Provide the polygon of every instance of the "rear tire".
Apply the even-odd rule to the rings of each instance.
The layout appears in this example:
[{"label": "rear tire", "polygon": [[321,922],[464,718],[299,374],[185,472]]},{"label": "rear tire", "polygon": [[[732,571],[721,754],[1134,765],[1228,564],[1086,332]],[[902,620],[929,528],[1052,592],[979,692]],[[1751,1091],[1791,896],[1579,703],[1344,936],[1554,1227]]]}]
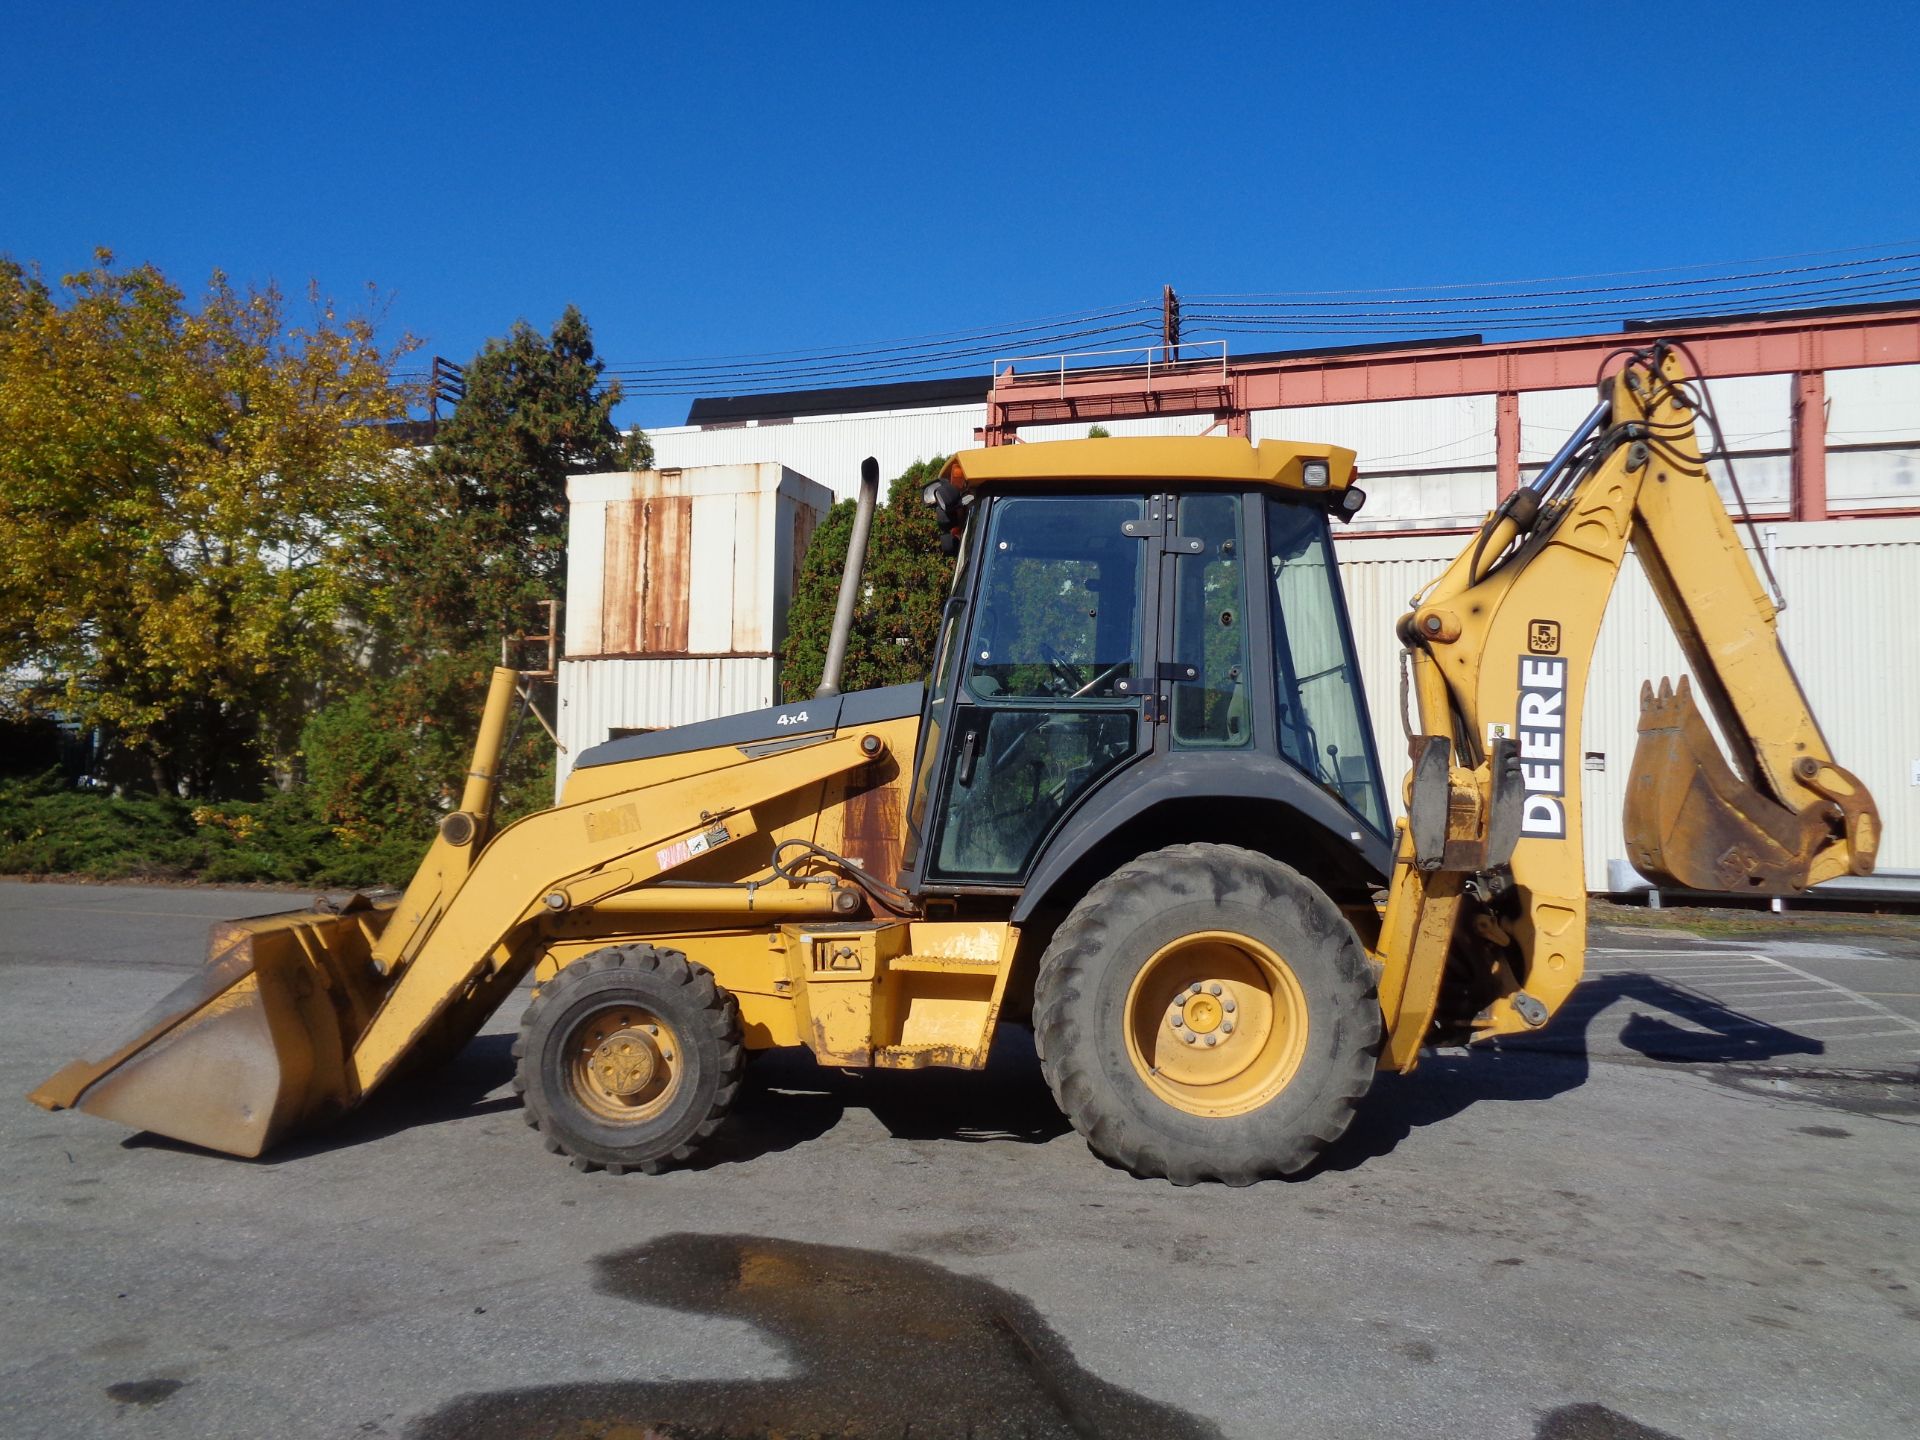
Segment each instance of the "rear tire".
[{"label": "rear tire", "polygon": [[1343,1133],[1372,1082],[1382,1031],[1373,967],[1355,933],[1330,898],[1297,871],[1257,852],[1217,844],[1184,844],[1136,858],[1094,887],[1062,922],[1041,962],[1035,993],[1035,1031],[1044,1074],[1061,1108],[1097,1154],[1139,1176],[1163,1176],[1181,1186],[1209,1179],[1236,1185],[1300,1173]]},{"label": "rear tire", "polygon": [[524,1098],[528,1122],[542,1132],[549,1150],[568,1155],[576,1168],[653,1173],[687,1159],[718,1129],[739,1087],[743,1058],[737,1002],[705,970],[677,951],[630,944],[595,951],[568,965],[540,990],[524,1014],[513,1054],[518,1063],[514,1085]]}]

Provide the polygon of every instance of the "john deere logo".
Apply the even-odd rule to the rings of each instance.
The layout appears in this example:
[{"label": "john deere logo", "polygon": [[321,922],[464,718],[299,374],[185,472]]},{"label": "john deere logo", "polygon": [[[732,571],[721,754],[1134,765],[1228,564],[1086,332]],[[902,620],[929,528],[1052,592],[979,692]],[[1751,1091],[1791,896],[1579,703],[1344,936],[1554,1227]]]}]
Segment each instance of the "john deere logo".
[{"label": "john deere logo", "polygon": [[1547,620],[1532,620],[1529,626],[1528,637],[1529,651],[1534,654],[1550,655],[1558,653],[1560,648],[1560,627],[1558,622]]}]

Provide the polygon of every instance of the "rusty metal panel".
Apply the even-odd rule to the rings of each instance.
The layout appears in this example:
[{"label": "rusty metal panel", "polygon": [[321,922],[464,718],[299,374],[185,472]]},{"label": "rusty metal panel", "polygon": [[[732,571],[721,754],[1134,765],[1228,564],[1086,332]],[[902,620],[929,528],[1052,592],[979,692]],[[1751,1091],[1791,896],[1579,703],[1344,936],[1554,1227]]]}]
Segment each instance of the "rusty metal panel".
[{"label": "rusty metal panel", "polygon": [[599,654],[684,653],[688,647],[691,499],[685,495],[606,502],[604,520]]},{"label": "rusty metal panel", "polygon": [[688,649],[692,567],[691,542],[692,497],[670,496],[637,502],[638,616],[633,650],[638,653],[685,653]]},{"label": "rusty metal panel", "polygon": [[832,501],[827,488],[778,465],[731,465],[688,470],[625,472],[574,477],[570,482],[568,655],[683,657],[694,655],[765,655],[776,647],[792,588],[791,554],[784,554],[795,525],[808,529]]}]

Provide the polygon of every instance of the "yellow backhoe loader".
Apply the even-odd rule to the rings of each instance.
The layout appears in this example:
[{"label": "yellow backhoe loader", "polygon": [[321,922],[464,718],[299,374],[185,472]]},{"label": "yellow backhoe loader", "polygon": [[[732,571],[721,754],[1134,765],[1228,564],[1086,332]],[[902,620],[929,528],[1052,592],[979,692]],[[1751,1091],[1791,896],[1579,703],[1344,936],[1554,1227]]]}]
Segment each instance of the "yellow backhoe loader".
[{"label": "yellow backhoe loader", "polygon": [[[537,984],[514,1048],[527,1121],[578,1167],[651,1171],[688,1157],[723,1121],[749,1051],[805,1045],[827,1066],[980,1068],[1000,1021],[1031,1021],[1052,1093],[1096,1153],[1139,1174],[1239,1184],[1300,1171],[1341,1133],[1378,1068],[1411,1071],[1425,1044],[1511,1035],[1546,1025],[1582,975],[1587,901],[1581,851],[1580,722],[1590,658],[1612,586],[1631,543],[1683,644],[1693,681],[1646,690],[1625,819],[1631,860],[1648,877],[1697,890],[1780,895],[1873,866],[1879,819],[1864,785],[1834,762],[1776,636],[1775,613],[1703,461],[1695,421],[1718,428],[1677,344],[1632,351],[1602,380],[1600,402],[1555,460],[1499,506],[1400,624],[1412,703],[1404,821],[1391,824],[1330,540],[1330,523],[1360,509],[1351,450],[1223,437],[1066,441],[963,452],[925,494],[950,529],[957,563],[930,683],[842,695],[836,688],[878,476],[868,461],[824,684],[812,699],[610,742],[580,754],[556,807],[500,827],[490,815],[516,673],[496,671],[465,792],[406,890],[216,927],[209,962],[101,1059],[70,1063],[31,1097],[245,1157],[340,1114],[463,1044],[530,971]],[[1732,764],[1695,706],[1703,694]]]}]

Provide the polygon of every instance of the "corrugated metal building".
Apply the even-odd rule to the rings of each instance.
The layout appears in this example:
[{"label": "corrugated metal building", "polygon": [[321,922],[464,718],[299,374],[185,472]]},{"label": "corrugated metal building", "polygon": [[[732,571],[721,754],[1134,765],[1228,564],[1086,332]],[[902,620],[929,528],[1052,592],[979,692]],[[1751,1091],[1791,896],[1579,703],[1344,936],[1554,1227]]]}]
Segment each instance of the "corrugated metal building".
[{"label": "corrugated metal building", "polygon": [[[1920,363],[1823,367],[1810,391],[1808,373],[1729,374],[1710,383],[1727,442],[1789,603],[1781,629],[1838,758],[1871,786],[1885,816],[1883,868],[1920,869],[1920,670],[1903,626],[1920,608],[1920,367]],[[1404,750],[1397,713],[1398,657],[1392,629],[1411,595],[1448,560],[1498,495],[1503,408],[1522,477],[1542,465],[1592,406],[1593,390],[1573,387],[1408,397],[1251,410],[1249,435],[1335,442],[1358,451],[1369,508],[1341,539],[1340,554],[1383,758],[1391,776]],[[992,424],[984,376],[967,402],[965,381],[697,404],[692,424],[649,432],[663,467],[761,465],[813,478],[817,505],[853,493],[860,459],[874,454],[888,476],[917,460],[978,444],[977,431]],[[1682,672],[1678,648],[1635,563],[1626,566],[1596,654],[1585,725],[1588,881],[1604,888],[1608,860],[1621,856],[1620,795],[1636,732],[1639,682]],[[773,702],[770,659],[705,653],[650,672],[608,658],[577,658],[563,687],[563,735],[591,744],[614,728],[653,727]],[[1814,438],[1824,463],[1823,520],[1796,519],[1796,444]],[[1196,434],[1215,426],[1212,415],[1100,418],[1111,434]],[[598,520],[576,517],[574,544],[587,568],[616,576]],[[568,654],[579,656],[608,652],[606,639],[570,617]],[[1085,435],[1086,422],[1018,424],[1025,441]],[[786,592],[775,591],[766,634],[778,627]],[[836,393],[877,408],[835,413]],[[588,594],[571,581],[576,616]],[[1810,393],[1825,412],[1800,413]],[[1382,351],[1382,367],[1402,357]]]}]

